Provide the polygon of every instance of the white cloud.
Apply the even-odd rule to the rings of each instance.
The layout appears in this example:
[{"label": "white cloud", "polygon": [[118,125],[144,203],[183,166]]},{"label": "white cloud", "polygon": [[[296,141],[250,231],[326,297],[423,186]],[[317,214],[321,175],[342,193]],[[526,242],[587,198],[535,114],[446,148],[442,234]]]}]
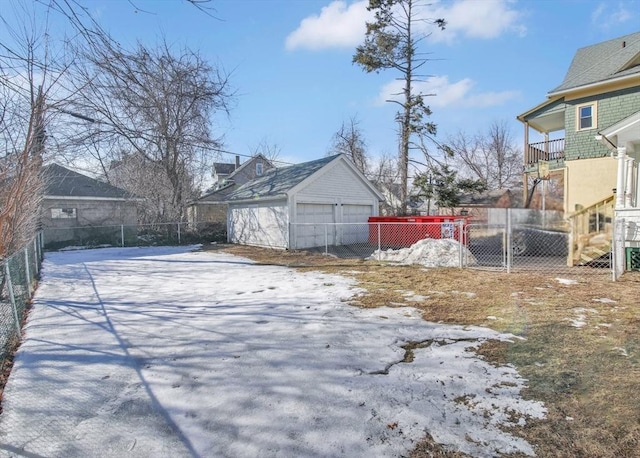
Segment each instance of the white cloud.
[{"label": "white cloud", "polygon": [[431,41],[438,41],[451,42],[459,36],[478,39],[490,39],[495,38],[509,31],[513,31],[522,36],[526,34],[526,27],[520,20],[524,14],[511,7],[512,2],[508,0],[462,0],[447,4],[437,3],[435,9],[429,15],[434,18],[444,18],[447,23],[446,30],[434,33],[430,37]]},{"label": "white cloud", "polygon": [[632,19],[634,15],[628,7],[629,3],[621,2],[617,4],[607,3],[600,3],[592,13],[591,18],[593,24],[601,28],[607,29],[626,22]]},{"label": "white cloud", "polygon": [[[414,90],[430,96],[425,98],[426,104],[432,107],[449,108],[461,107],[474,108],[482,108],[501,105],[519,95],[518,91],[509,91],[476,93],[472,92],[475,84],[473,80],[467,78],[454,82],[450,82],[447,76],[430,77],[425,81],[414,84]],[[403,82],[395,80],[382,87],[377,100],[377,104],[381,105],[390,100],[401,101]]]},{"label": "white cloud", "polygon": [[[520,21],[523,14],[512,7],[512,0],[460,0],[452,2],[435,2],[426,6],[419,16],[427,20],[423,22],[417,20],[416,24],[426,24],[423,33],[433,32],[429,40],[436,42],[451,42],[460,36],[476,39],[490,39],[495,38],[508,31],[514,31],[520,35],[526,34],[526,28]],[[373,19],[372,13],[367,10],[368,0],[360,0],[348,5],[345,0],[334,0],[327,6],[322,8],[319,15],[312,15],[302,20],[297,29],[286,37],[286,50],[303,49],[318,50],[330,48],[354,47],[361,43],[366,32],[365,23]],[[437,18],[445,18],[447,25],[445,31],[435,30],[430,21]]]},{"label": "white cloud", "polygon": [[371,14],[366,8],[369,2],[365,0],[358,1],[348,5],[344,0],[335,0],[327,6],[322,8],[320,14],[307,17],[301,21],[299,27],[286,38],[286,50],[304,49],[317,50],[329,48],[344,47],[352,48],[358,45],[364,38],[366,27],[365,22],[371,19]]}]

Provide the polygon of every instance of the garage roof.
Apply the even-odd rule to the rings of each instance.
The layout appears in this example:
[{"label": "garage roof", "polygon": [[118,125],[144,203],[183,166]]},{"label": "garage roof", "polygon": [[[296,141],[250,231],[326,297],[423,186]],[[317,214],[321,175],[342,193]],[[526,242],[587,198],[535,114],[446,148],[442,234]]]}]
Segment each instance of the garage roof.
[{"label": "garage roof", "polygon": [[276,196],[284,197],[288,191],[309,177],[340,156],[341,155],[335,155],[312,161],[281,168],[270,169],[262,176],[245,184],[233,192],[228,196],[228,200],[245,200],[261,198],[278,197]]},{"label": "garage roof", "polygon": [[50,197],[87,197],[99,199],[131,199],[133,196],[125,190],[115,187],[109,184],[89,177],[73,171],[54,163],[44,167],[42,171],[45,189],[45,196]]}]

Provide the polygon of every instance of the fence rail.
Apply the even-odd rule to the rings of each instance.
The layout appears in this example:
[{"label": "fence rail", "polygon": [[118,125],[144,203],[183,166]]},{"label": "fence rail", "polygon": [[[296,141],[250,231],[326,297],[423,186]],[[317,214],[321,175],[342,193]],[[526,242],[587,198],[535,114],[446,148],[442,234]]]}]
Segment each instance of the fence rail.
[{"label": "fence rail", "polygon": [[18,344],[21,333],[21,325],[24,319],[27,308],[33,294],[39,274],[43,257],[42,237],[40,233],[33,241],[2,261],[2,267],[0,273],[0,361],[4,362]]},{"label": "fence rail", "polygon": [[[569,255],[572,242],[568,228],[559,223],[554,215],[539,215],[534,218],[524,218],[516,212],[506,212],[499,218],[493,218],[491,223],[470,223],[465,219],[442,222],[388,222],[321,224],[289,224],[289,249],[305,250],[343,258],[354,258],[417,264],[433,267],[456,267],[510,271],[583,272],[611,273],[611,253],[586,266],[569,267]],[[222,223],[172,223],[166,224],[128,226],[124,225],[58,228],[46,228],[43,232],[44,249],[59,249],[66,247],[142,246],[226,242],[226,225]]]},{"label": "fence rail", "polygon": [[141,224],[133,225],[105,225],[54,227],[43,228],[44,249],[53,250],[72,247],[139,246],[170,245],[177,245],[199,243],[222,242],[226,241],[226,223],[195,223],[180,222],[176,223]]},{"label": "fence rail", "polygon": [[509,217],[502,223],[496,224],[478,223],[468,224],[463,220],[452,222],[424,223],[386,222],[339,224],[291,224],[291,248],[311,251],[341,258],[355,258],[411,264],[421,264],[428,267],[453,267],[498,270],[508,272],[522,271],[590,273],[607,274],[611,272],[611,253],[587,265],[570,267],[569,256],[571,239],[568,231],[545,225],[515,223]]}]

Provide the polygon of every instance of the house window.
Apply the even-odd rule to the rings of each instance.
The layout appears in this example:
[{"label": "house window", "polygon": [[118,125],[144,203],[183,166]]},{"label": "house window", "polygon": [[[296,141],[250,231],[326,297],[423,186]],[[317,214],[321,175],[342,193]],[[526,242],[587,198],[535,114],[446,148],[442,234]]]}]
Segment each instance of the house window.
[{"label": "house window", "polygon": [[584,130],[593,129],[597,127],[597,107],[595,103],[590,103],[577,106],[577,130]]},{"label": "house window", "polygon": [[257,176],[261,176],[263,173],[263,163],[261,162],[257,162],[256,165],[256,174]]},{"label": "house window", "polygon": [[76,219],[77,215],[76,214],[76,208],[51,208],[51,219]]}]

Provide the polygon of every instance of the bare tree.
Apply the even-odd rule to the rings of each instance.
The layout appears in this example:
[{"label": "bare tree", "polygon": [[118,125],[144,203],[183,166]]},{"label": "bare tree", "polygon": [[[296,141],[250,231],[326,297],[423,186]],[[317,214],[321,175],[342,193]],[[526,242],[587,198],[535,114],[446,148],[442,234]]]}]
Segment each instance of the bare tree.
[{"label": "bare tree", "polygon": [[70,106],[75,112],[90,113],[95,121],[90,130],[82,131],[75,141],[82,145],[92,144],[95,156],[107,176],[114,163],[119,165],[134,164],[152,176],[143,182],[167,189],[164,191],[147,187],[127,190],[144,198],[149,191],[153,196],[166,195],[167,199],[160,212],[156,212],[154,217],[164,221],[182,220],[185,216],[186,204],[198,191],[192,186],[196,175],[209,170],[220,141],[212,135],[211,119],[216,112],[227,112],[231,94],[227,75],[218,67],[213,67],[196,52],[188,49],[174,50],[164,41],[154,49],[139,43],[134,51],[126,51],[107,35],[100,33],[92,37],[92,41],[76,52],[82,59],[73,78],[75,96]]},{"label": "bare tree", "polygon": [[46,129],[50,120],[47,114],[47,98],[55,86],[58,78],[64,73],[66,66],[51,57],[47,32],[34,24],[33,13],[25,5],[17,4],[14,9],[4,7],[0,15],[0,22],[6,33],[0,41],[0,258],[7,256],[33,238],[37,229],[43,186],[40,173],[45,154]]},{"label": "bare tree", "polygon": [[[0,259],[4,258],[28,242],[36,234],[42,191],[42,185],[40,174],[44,144],[44,115],[42,90],[36,96],[29,111],[27,124],[23,131],[24,137],[14,141],[6,155],[0,159]],[[13,129],[13,113],[7,112],[5,104],[0,122],[0,135],[9,137],[13,134],[7,132]]]},{"label": "bare tree", "polygon": [[488,190],[501,189],[520,186],[522,167],[522,153],[515,145],[509,133],[506,121],[494,121],[486,131],[473,135],[461,132],[448,140],[448,144],[454,154],[454,160],[459,169],[462,176],[478,179],[486,183]]},{"label": "bare tree", "polygon": [[[369,0],[368,10],[375,12],[375,20],[367,24],[366,34],[364,43],[358,47],[352,60],[368,72],[377,72],[388,69],[392,69],[400,73],[404,86],[401,93],[402,100],[389,100],[401,106],[396,118],[400,126],[399,160],[401,205],[400,214],[407,213],[409,151],[412,144],[412,136],[417,135],[423,143],[425,137],[430,138],[436,134],[436,125],[427,120],[432,114],[424,99],[425,95],[416,90],[415,83],[426,76],[418,73],[428,60],[425,55],[418,52],[418,46],[427,34],[423,32],[426,22],[444,30],[446,23],[444,19],[429,20],[424,17],[425,3],[420,0]],[[425,153],[429,150],[423,149]]]},{"label": "bare tree", "polygon": [[272,162],[278,162],[277,160],[280,155],[281,151],[281,147],[276,143],[271,141],[264,136],[253,149],[253,156],[260,154]]},{"label": "bare tree", "polygon": [[330,148],[327,153],[328,155],[339,154],[345,154],[363,174],[367,175],[369,171],[369,161],[366,149],[367,146],[359,126],[360,122],[356,116],[352,116],[347,123],[343,122],[339,130],[333,135]]},{"label": "bare tree", "polygon": [[378,188],[385,198],[385,202],[382,202],[380,210],[383,215],[398,215],[402,206],[400,198],[400,186],[399,181],[400,173],[398,169],[398,161],[392,154],[384,153],[377,160],[372,162],[369,173],[367,176],[372,183]]}]

